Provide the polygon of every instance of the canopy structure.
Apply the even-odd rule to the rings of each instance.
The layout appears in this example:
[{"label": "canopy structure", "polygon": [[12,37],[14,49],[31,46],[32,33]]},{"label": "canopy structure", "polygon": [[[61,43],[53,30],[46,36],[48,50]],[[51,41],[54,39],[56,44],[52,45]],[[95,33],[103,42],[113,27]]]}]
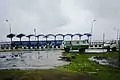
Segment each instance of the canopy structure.
[{"label": "canopy structure", "polygon": [[[26,46],[30,46],[28,47],[33,46],[42,46],[40,45],[44,46],[42,45],[46,46],[44,45],[48,44],[46,45],[51,44],[49,45],[53,44],[54,46],[59,45],[60,46],[64,40],[65,37],[68,36],[71,38],[71,42],[72,41],[74,36],[78,36],[80,41],[82,36],[87,36],[88,38],[87,40],[89,41],[89,37],[92,36],[90,33],[80,34],[81,33],[71,34],[50,34],[52,33],[48,34],[44,35],[46,34],[40,34],[36,35],[32,34],[27,35],[20,33],[22,34],[17,34],[17,35],[10,33],[12,34],[8,34],[7,37],[8,38],[12,39],[11,40],[11,42],[15,43],[13,44],[15,45],[19,43],[21,43],[22,47],[23,45]],[[21,39],[24,35],[26,37],[30,40],[28,41],[21,41]],[[12,40],[13,37],[17,37],[20,38],[20,41],[13,41]],[[54,40],[48,40],[49,36],[53,36],[54,38]],[[32,36],[36,38],[37,38],[37,42],[35,38],[35,41],[31,40],[31,38]],[[55,37],[60,36],[64,39],[62,40],[60,40]],[[41,40],[40,42],[40,37],[46,38],[44,39],[46,40]]]},{"label": "canopy structure", "polygon": [[34,34],[30,34],[25,37],[31,38],[29,37],[36,36]]},{"label": "canopy structure", "polygon": [[63,34],[57,34],[54,36],[66,36]]},{"label": "canopy structure", "polygon": [[76,35],[79,36],[79,40],[81,40],[81,37],[84,35],[80,34],[76,33],[78,34],[74,34],[75,37]]},{"label": "canopy structure", "polygon": [[[41,35],[44,39],[45,37],[47,42],[47,38],[49,38],[49,36],[53,36],[55,39],[55,41],[57,36],[62,36],[63,37],[63,41],[66,36],[70,36],[71,37],[71,41],[73,37],[77,35],[78,37],[79,35],[79,40],[81,40],[81,37],[85,35],[88,37],[88,40],[90,36],[93,36],[89,33],[85,33],[83,34],[77,33],[75,34],[45,34],[47,35],[43,34],[40,34],[36,35],[32,34],[26,35],[26,37],[29,38],[29,41],[31,37],[34,36],[36,37],[39,42],[39,38]],[[7,37],[9,37],[13,36],[14,38],[15,36],[15,35],[11,33],[12,34],[7,35]],[[16,37],[18,37],[20,35],[21,36],[25,36],[25,35],[26,34],[18,34]]]},{"label": "canopy structure", "polygon": [[55,38],[55,35],[53,34],[48,34],[45,36],[54,36]]},{"label": "canopy structure", "polygon": [[83,34],[87,36],[89,37],[93,35],[89,33],[88,33]]},{"label": "canopy structure", "polygon": [[65,36],[75,36],[72,34],[65,34]]},{"label": "canopy structure", "polygon": [[35,37],[38,37],[43,36],[44,37],[46,35],[42,34],[40,34]]},{"label": "canopy structure", "polygon": [[80,37],[84,35],[80,34],[74,34],[74,36],[77,35]]}]

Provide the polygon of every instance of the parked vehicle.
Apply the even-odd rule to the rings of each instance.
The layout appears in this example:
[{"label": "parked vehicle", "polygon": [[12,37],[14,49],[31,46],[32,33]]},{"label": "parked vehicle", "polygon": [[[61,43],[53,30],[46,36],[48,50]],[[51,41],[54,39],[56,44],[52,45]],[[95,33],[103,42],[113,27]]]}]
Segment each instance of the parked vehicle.
[{"label": "parked vehicle", "polygon": [[111,51],[117,51],[115,50],[119,49],[119,47],[118,40],[113,40],[111,41],[110,41],[106,43],[105,43],[103,48],[108,49],[109,52],[111,48]]},{"label": "parked vehicle", "polygon": [[64,44],[64,48],[65,52],[69,52],[71,50],[79,50],[79,52],[84,52],[86,51],[84,50],[89,48],[89,44],[87,40],[79,40],[81,41],[77,40],[73,40],[75,41],[64,41],[63,44]]}]

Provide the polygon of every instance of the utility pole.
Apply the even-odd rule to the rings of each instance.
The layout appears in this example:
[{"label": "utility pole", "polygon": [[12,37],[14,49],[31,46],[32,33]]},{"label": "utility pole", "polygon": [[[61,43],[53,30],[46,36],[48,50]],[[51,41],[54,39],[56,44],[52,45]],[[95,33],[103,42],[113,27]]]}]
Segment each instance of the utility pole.
[{"label": "utility pole", "polygon": [[116,31],[116,38],[118,42],[119,39],[119,33],[120,29],[114,29],[116,28],[112,29]]},{"label": "utility pole", "polygon": [[119,58],[118,61],[119,59],[118,63],[120,68],[120,35],[119,37],[119,42],[118,40],[119,46]]}]

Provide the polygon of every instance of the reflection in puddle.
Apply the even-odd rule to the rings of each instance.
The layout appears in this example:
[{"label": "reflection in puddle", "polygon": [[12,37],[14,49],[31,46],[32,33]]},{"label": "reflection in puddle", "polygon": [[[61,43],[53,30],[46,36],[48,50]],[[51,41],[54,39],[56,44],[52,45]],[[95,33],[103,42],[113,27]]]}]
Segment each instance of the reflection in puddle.
[{"label": "reflection in puddle", "polygon": [[59,56],[63,55],[62,54],[62,51],[58,50],[53,50],[55,51],[39,51],[25,52],[26,53],[22,52],[14,52],[16,53],[4,52],[0,53],[0,69],[40,69],[49,68],[47,69],[51,68],[54,68],[54,66],[59,66],[68,64],[68,62],[64,61],[60,61],[58,60]]},{"label": "reflection in puddle", "polygon": [[94,52],[98,53],[103,52],[107,52],[107,50],[105,49],[87,49],[86,52]]}]

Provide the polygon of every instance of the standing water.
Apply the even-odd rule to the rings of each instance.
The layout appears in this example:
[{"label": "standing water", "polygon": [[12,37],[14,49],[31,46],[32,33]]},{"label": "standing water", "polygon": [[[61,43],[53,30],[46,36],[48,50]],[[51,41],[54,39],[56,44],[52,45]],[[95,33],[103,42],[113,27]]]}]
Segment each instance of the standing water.
[{"label": "standing water", "polygon": [[[0,69],[45,69],[54,68],[54,66],[59,66],[68,64],[68,62],[64,61],[62,61],[58,60],[59,56],[63,55],[62,54],[62,51],[58,50],[52,50],[54,51],[50,50],[52,51],[39,51],[23,52],[15,52],[14,54],[10,52],[0,52]],[[17,56],[14,55],[19,55]]]}]

